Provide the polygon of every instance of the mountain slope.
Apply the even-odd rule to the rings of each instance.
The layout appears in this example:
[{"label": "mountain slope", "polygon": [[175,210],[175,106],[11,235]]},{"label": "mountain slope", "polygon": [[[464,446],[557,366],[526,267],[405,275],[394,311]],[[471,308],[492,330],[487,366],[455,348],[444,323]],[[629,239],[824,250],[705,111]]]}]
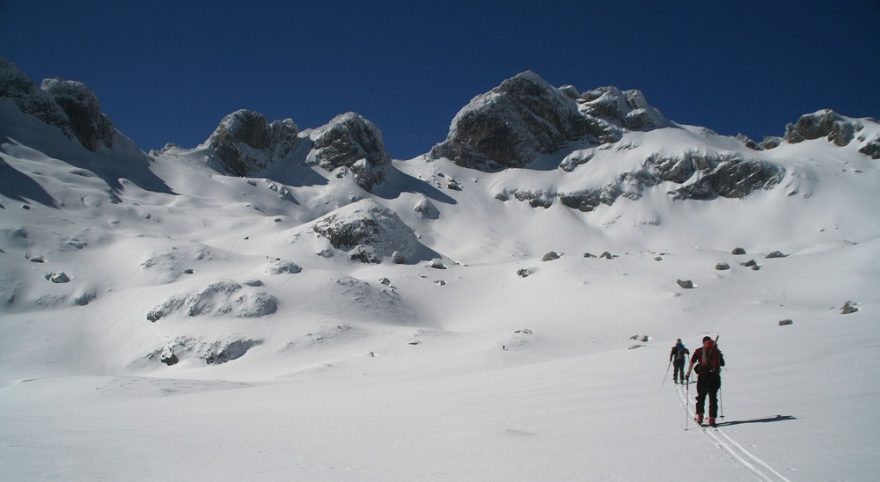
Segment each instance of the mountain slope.
[{"label": "mountain slope", "polygon": [[[0,416],[6,444],[0,447],[0,467],[13,478],[208,479],[220,476],[277,480],[548,479],[680,480],[693,473],[683,454],[712,462],[719,480],[867,480],[877,473],[878,440],[870,430],[880,393],[878,382],[851,368],[878,363],[880,336],[874,322],[880,276],[880,219],[876,214],[880,168],[872,147],[880,136],[880,123],[820,110],[789,125],[785,136],[758,143],[668,121],[635,90],[554,88],[533,73],[522,74],[477,97],[455,117],[446,141],[414,160],[389,160],[378,128],[358,114],[344,114],[317,128],[301,130],[291,119],[270,122],[256,112],[239,110],[226,117],[201,146],[143,153],[94,108],[78,115],[99,123],[72,121],[70,111],[4,60],[0,85]],[[705,333],[718,334],[728,362],[723,391],[727,425],[714,435],[684,429],[683,387],[661,383],[671,341],[681,337],[692,348]],[[65,84],[95,108],[98,100],[80,84]],[[78,135],[73,125],[94,126],[98,136]]]}]

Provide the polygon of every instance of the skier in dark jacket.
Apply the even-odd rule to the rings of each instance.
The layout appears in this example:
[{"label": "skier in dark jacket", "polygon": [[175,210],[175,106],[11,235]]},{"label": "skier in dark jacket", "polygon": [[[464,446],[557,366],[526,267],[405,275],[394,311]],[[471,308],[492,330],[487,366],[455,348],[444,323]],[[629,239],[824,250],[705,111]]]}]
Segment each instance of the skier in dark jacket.
[{"label": "skier in dark jacket", "polygon": [[721,386],[720,372],[725,363],[723,355],[710,337],[706,336],[703,340],[703,346],[695,350],[688,367],[686,379],[689,380],[691,371],[695,370],[698,375],[696,405],[696,422],[702,426],[706,396],[709,395],[709,410],[708,425],[716,427],[717,407],[717,393]]},{"label": "skier in dark jacket", "polygon": [[681,339],[677,339],[677,343],[673,347],[670,353],[670,362],[672,362],[674,367],[674,373],[673,377],[674,383],[678,383],[678,379],[683,383],[685,383],[684,367],[687,357],[690,353],[688,349],[682,343]]}]

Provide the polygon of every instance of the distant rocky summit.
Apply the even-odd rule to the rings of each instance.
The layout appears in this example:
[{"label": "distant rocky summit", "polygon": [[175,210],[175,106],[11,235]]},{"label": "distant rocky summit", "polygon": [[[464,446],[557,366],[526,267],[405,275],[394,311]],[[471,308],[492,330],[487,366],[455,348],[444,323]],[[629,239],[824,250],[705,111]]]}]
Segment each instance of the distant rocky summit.
[{"label": "distant rocky summit", "polygon": [[85,147],[94,152],[99,146],[112,147],[116,132],[110,119],[101,112],[97,97],[86,85],[80,82],[53,78],[43,80],[40,90],[33,84],[32,80],[13,64],[0,57],[0,98],[10,98],[23,113],[31,115],[46,123],[60,128],[68,137],[75,138]]},{"label": "distant rocky summit", "polygon": [[385,172],[391,161],[386,151],[380,130],[371,122],[357,113],[349,112],[334,118],[327,124],[313,131],[310,135],[314,151],[308,155],[307,163],[316,164],[329,172],[341,167],[345,167],[351,170],[358,185],[367,191],[384,180]]},{"label": "distant rocky summit", "polygon": [[555,152],[570,142],[577,141],[595,144],[615,142],[621,138],[622,129],[648,130],[668,124],[658,110],[648,105],[642,93],[636,90],[622,91],[614,87],[604,87],[581,94],[571,85],[557,89],[533,72],[527,71],[506,80],[489,92],[479,95],[457,113],[453,120],[446,140],[433,148],[431,154],[433,158],[445,157],[463,166],[486,170],[492,170],[509,167],[523,167],[541,155]]},{"label": "distant rocky summit", "polygon": [[268,167],[276,160],[286,156],[296,147],[298,128],[291,118],[270,122],[261,114],[250,110],[242,109],[225,116],[211,135],[205,145],[222,169],[231,174],[239,176],[247,176],[252,175]]}]

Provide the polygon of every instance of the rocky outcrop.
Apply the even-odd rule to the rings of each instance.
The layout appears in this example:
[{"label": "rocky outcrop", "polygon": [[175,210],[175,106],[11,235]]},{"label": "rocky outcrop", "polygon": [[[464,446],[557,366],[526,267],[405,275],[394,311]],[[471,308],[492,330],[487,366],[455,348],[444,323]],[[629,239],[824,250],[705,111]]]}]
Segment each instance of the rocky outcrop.
[{"label": "rocky outcrop", "polygon": [[232,281],[220,281],[210,284],[203,289],[195,290],[173,296],[151,309],[146,316],[149,321],[154,322],[179,312],[191,317],[203,315],[229,315],[242,318],[251,318],[265,316],[276,312],[278,301],[275,297],[265,292],[253,289],[249,286]]},{"label": "rocky outcrop", "polygon": [[292,152],[298,141],[297,135],[298,129],[292,119],[277,120],[270,123],[261,113],[242,109],[225,116],[206,142],[206,146],[212,157],[222,170],[237,176],[250,176],[268,167],[276,161]]},{"label": "rocky outcrop", "polygon": [[608,86],[591,90],[581,95],[577,100],[581,112],[589,116],[600,118],[631,130],[644,131],[663,127],[669,124],[657,109],[649,105],[643,93],[636,89],[623,91],[616,87]]},{"label": "rocky outcrop", "polygon": [[68,117],[70,128],[83,146],[92,151],[96,150],[102,145],[108,148],[113,147],[116,131],[110,119],[101,112],[97,97],[86,85],[80,82],[55,78],[50,78],[42,80],[41,89],[50,96]]},{"label": "rocky outcrop", "polygon": [[540,155],[554,152],[570,141],[581,138],[591,132],[592,127],[578,111],[576,102],[567,95],[559,91],[533,72],[523,72],[507,80],[487,93],[479,95],[457,113],[453,120],[446,140],[433,148],[431,154],[434,158],[445,157],[463,166],[486,170],[492,170],[505,167],[523,167]]},{"label": "rocky outcrop", "polygon": [[512,197],[520,201],[528,202],[532,207],[550,207],[557,197],[564,206],[586,212],[592,211],[601,205],[611,205],[621,196],[634,200],[642,197],[645,189],[667,182],[682,185],[670,192],[675,199],[711,200],[719,197],[742,198],[757,190],[769,190],[784,179],[785,170],[778,165],[765,161],[746,159],[738,155],[710,153],[695,151],[688,151],[676,156],[653,154],[648,156],[639,170],[622,174],[601,187],[563,192],[543,191],[529,191],[507,188],[495,195],[496,199],[507,201]]},{"label": "rocky outcrop", "polygon": [[0,58],[0,97],[10,98],[23,113],[33,116],[46,123],[60,128],[68,137],[77,139],[87,149],[94,151],[103,146],[108,148],[112,147],[116,136],[116,130],[108,117],[101,112],[97,97],[86,85],[80,82],[53,78],[43,80],[40,88],[36,87],[28,76],[7,60]]},{"label": "rocky outcrop", "polygon": [[317,165],[326,170],[331,171],[344,166],[353,172],[355,182],[365,190],[371,191],[372,187],[382,182],[385,177],[386,170],[390,164],[390,158],[386,152],[381,133],[377,126],[359,114],[350,112],[336,117],[324,126],[315,130],[310,136],[314,144],[314,152],[308,156],[308,163]]},{"label": "rocky outcrop", "polygon": [[853,138],[855,133],[863,128],[861,124],[849,120],[829,109],[824,109],[814,113],[802,115],[795,124],[789,123],[786,127],[785,140],[790,143],[795,143],[825,137],[839,146],[846,146]]},{"label": "rocky outcrop", "polygon": [[[581,94],[574,86],[568,85],[556,89],[534,72],[522,72],[489,91],[476,97],[455,115],[446,140],[433,148],[431,154],[435,158],[446,157],[460,165],[489,171],[510,167],[523,167],[541,155],[555,152],[574,141],[595,145],[617,142],[626,130],[649,130],[670,125],[658,110],[648,104],[643,94],[637,90],[622,91],[615,87],[603,87]],[[579,163],[571,160],[562,169],[571,170]]]},{"label": "rocky outcrop", "polygon": [[867,143],[859,149],[859,152],[866,155],[871,157],[873,159],[880,159],[880,137],[877,137]]},{"label": "rocky outcrop", "polygon": [[413,263],[418,261],[432,258],[434,253],[420,243],[410,227],[405,224],[395,212],[378,204],[372,200],[366,199],[346,206],[320,218],[311,224],[311,229],[328,240],[333,248],[350,253],[351,259],[363,262],[380,262],[385,258],[392,258],[397,255],[395,262]]},{"label": "rocky outcrop", "polygon": [[222,364],[242,357],[252,348],[262,344],[263,340],[246,338],[231,337],[215,340],[206,340],[183,336],[179,336],[171,340],[163,347],[146,356],[151,360],[157,360],[166,365],[171,366],[187,359],[198,359],[209,365]]},{"label": "rocky outcrop", "polygon": [[59,127],[70,135],[70,125],[67,116],[50,95],[36,88],[32,80],[15,65],[0,56],[0,98],[10,98],[22,112],[33,116],[49,124]]}]

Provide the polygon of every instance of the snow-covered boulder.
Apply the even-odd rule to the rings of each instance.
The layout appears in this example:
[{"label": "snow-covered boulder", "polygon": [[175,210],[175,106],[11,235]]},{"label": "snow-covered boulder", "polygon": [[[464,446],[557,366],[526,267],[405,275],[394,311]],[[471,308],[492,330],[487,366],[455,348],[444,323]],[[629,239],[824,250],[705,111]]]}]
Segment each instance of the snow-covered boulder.
[{"label": "snow-covered boulder", "polygon": [[438,209],[436,207],[428,198],[423,198],[415,205],[414,210],[421,218],[426,219],[438,219],[440,214]]},{"label": "snow-covered boulder", "polygon": [[274,313],[277,309],[278,302],[275,297],[265,292],[256,290],[251,287],[232,281],[219,281],[208,285],[204,288],[174,295],[150,310],[146,315],[147,319],[153,322],[179,312],[183,313],[187,316],[214,315],[228,315],[245,318],[260,317]]},{"label": "snow-covered boulder", "polygon": [[280,259],[276,259],[269,262],[266,267],[266,272],[273,275],[284,274],[296,274],[301,272],[302,268],[294,262]]},{"label": "snow-covered boulder", "polygon": [[316,164],[329,172],[342,167],[350,169],[357,184],[367,191],[384,180],[386,170],[390,164],[390,158],[385,150],[381,132],[376,125],[357,113],[349,112],[334,118],[327,124],[313,131],[310,136],[313,142],[313,152],[309,154],[307,163]]},{"label": "snow-covered boulder", "polygon": [[797,122],[786,124],[785,140],[790,143],[795,143],[825,137],[839,146],[847,145],[853,139],[855,132],[863,128],[860,124],[844,117],[829,109],[824,109],[810,114],[806,114],[800,117]]},{"label": "snow-covered boulder", "polygon": [[370,199],[365,199],[335,210],[311,223],[311,230],[330,241],[333,248],[351,253],[351,258],[365,262],[380,262],[384,258],[392,257],[395,253],[408,263],[429,259],[436,254],[420,243],[410,227],[406,225],[394,211],[381,205]]},{"label": "snow-covered boulder", "polygon": [[116,130],[108,117],[101,112],[97,97],[86,85],[80,82],[55,78],[49,78],[42,81],[41,90],[50,96],[68,117],[70,127],[77,138],[83,146],[92,151],[96,150],[102,145],[108,148],[112,147],[116,136]]},{"label": "snow-covered boulder", "polygon": [[452,121],[447,139],[432,149],[433,158],[445,157],[463,166],[487,170],[503,167],[523,167],[541,154],[551,153],[561,148],[568,142],[582,137],[590,132],[590,126],[578,111],[575,101],[552,86],[534,72],[526,71],[506,80],[489,92],[477,96],[457,113]]},{"label": "snow-covered boulder", "polygon": [[169,366],[173,365],[188,359],[200,360],[209,365],[221,364],[243,357],[252,347],[260,345],[264,342],[258,339],[235,337],[228,337],[220,339],[201,339],[185,336],[180,336],[172,339],[164,346],[147,355],[147,359],[159,361]]},{"label": "snow-covered boulder", "polygon": [[262,114],[249,110],[241,109],[224,117],[204,145],[208,149],[213,160],[218,163],[220,168],[234,175],[243,176],[251,175],[269,167],[277,160],[288,155],[296,147],[298,128],[291,118],[270,122]]}]

